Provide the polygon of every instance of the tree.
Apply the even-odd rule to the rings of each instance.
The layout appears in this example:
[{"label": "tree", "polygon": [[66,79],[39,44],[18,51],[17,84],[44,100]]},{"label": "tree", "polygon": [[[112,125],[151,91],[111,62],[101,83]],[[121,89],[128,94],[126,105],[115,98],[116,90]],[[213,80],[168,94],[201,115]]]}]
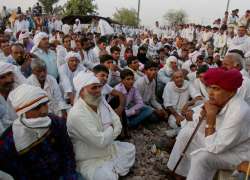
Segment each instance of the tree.
[{"label": "tree", "polygon": [[136,26],[138,25],[137,12],[135,9],[119,8],[121,9],[117,9],[115,13],[113,15],[113,19],[118,22],[122,24],[132,26]]},{"label": "tree", "polygon": [[87,15],[96,13],[97,7],[98,6],[93,3],[93,0],[70,0],[66,3],[65,8],[66,6],[65,15]]},{"label": "tree", "polygon": [[38,0],[42,5],[43,7],[45,12],[49,14],[53,14],[53,5],[59,1],[60,0]]},{"label": "tree", "polygon": [[187,13],[183,10],[172,10],[174,9],[170,10],[164,15],[164,19],[166,19],[169,24],[169,25],[173,26],[175,25],[182,24],[186,23],[187,17]]}]

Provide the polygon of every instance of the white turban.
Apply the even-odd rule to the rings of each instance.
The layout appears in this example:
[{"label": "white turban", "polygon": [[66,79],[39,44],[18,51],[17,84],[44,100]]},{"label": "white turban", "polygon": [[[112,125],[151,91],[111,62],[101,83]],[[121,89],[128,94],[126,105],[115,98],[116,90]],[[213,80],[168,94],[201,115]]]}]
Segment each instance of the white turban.
[{"label": "white turban", "polygon": [[26,79],[20,71],[17,66],[15,66],[9,63],[4,62],[0,62],[0,75],[7,74],[5,73],[12,72],[14,75],[15,82],[14,87],[16,87],[21,84],[25,83]]},{"label": "white turban", "polygon": [[88,72],[83,71],[79,72],[76,76],[75,78],[74,76],[73,82],[76,92],[76,97],[78,97],[81,90],[83,88],[89,85],[98,83],[99,84],[100,82],[98,78],[91,72]]},{"label": "white turban", "polygon": [[79,53],[72,51],[71,51],[67,53],[65,59],[65,60],[68,64],[69,59],[72,58],[77,58],[80,62],[81,58],[81,55],[80,57]]},{"label": "white turban", "polygon": [[49,101],[48,97],[46,92],[39,87],[29,85],[25,84],[22,84],[12,91],[10,93],[8,98],[9,98],[13,107],[16,111],[17,115],[19,116],[33,109],[39,105],[48,101]]},{"label": "white turban", "polygon": [[6,74],[6,73],[10,72],[14,72],[15,67],[14,69],[14,67],[15,66],[9,63],[1,62],[0,63],[0,75]]},{"label": "white turban", "polygon": [[32,53],[36,50],[34,49],[37,49],[40,43],[43,38],[48,38],[49,37],[47,33],[43,32],[40,32],[35,35],[33,40],[34,44],[34,45],[31,51]]},{"label": "white turban", "polygon": [[29,38],[30,34],[28,33],[30,32],[24,31],[20,33],[19,37],[18,41],[19,39],[19,42],[26,38]]},{"label": "white turban", "polygon": [[75,22],[79,22],[81,21],[77,18],[76,20],[75,18]]}]

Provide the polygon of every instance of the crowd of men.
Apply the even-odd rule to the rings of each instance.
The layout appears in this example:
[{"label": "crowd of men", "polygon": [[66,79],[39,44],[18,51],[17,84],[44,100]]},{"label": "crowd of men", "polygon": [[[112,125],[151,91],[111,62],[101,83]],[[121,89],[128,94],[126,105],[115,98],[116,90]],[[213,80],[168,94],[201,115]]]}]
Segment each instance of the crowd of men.
[{"label": "crowd of men", "polygon": [[191,24],[179,25],[174,28],[160,28],[158,21],[152,29],[119,28],[113,27],[103,20],[88,26],[82,24],[78,18],[73,26],[63,24],[59,17],[53,18],[47,23],[34,22],[19,9],[13,22],[7,18],[7,12],[5,6],[0,16],[5,23],[4,30],[0,31],[0,174],[0,179],[62,179],[117,180],[121,176],[127,176],[135,161],[135,146],[125,141],[130,137],[130,130],[149,124],[164,121],[169,122],[165,137],[176,139],[168,164],[168,169],[173,170],[197,124],[202,119],[202,123],[175,172],[175,179],[202,180],[211,180],[218,170],[235,171],[234,175],[240,177],[249,173],[250,149],[250,47],[249,27],[250,23],[250,9],[239,19],[238,10],[233,10],[231,16],[226,12],[223,20],[217,19],[212,27]]}]

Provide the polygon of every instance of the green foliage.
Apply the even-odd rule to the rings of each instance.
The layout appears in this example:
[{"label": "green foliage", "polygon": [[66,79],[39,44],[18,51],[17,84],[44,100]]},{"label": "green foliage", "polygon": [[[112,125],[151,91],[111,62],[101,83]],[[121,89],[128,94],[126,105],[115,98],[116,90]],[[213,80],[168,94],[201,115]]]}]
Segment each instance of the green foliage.
[{"label": "green foliage", "polygon": [[118,22],[122,24],[132,26],[136,26],[138,25],[137,12],[135,9],[119,8],[121,9],[117,9],[115,13],[113,15],[113,19]]},{"label": "green foliage", "polygon": [[53,4],[57,3],[59,0],[38,0],[42,5],[44,9],[45,12],[49,14],[53,14]]},{"label": "green foliage", "polygon": [[87,15],[91,14],[96,13],[97,7],[93,2],[93,0],[70,0],[66,3],[65,8],[65,14],[63,15]]},{"label": "green foliage", "polygon": [[172,10],[174,9],[170,10],[164,15],[164,19],[170,24],[168,25],[174,26],[172,25],[182,24],[186,23],[187,17],[187,15],[185,11],[183,10]]}]

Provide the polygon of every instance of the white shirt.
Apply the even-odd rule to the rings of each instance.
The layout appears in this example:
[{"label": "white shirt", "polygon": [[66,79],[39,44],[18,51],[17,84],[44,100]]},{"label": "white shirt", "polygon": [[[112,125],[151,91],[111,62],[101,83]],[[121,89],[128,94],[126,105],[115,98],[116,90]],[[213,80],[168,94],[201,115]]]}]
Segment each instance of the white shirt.
[{"label": "white shirt", "polygon": [[56,20],[54,23],[54,27],[56,31],[62,31],[62,26],[63,24],[61,20]]},{"label": "white shirt", "polygon": [[[61,91],[54,77],[47,75],[43,89],[44,90],[46,91],[49,99],[49,103],[48,104],[49,108],[49,112],[54,114],[56,115],[60,115],[60,111],[63,110],[68,109],[69,107],[65,102],[62,96]],[[27,80],[27,83],[34,86],[41,87],[41,86],[37,78],[33,73]]]},{"label": "white shirt", "polygon": [[145,104],[150,105],[155,108],[158,109],[162,109],[161,103],[157,102],[155,92],[156,83],[155,80],[154,80],[150,82],[146,75],[142,77],[141,77],[134,83],[134,87],[138,89],[142,97]]},{"label": "white shirt", "polygon": [[90,51],[84,51],[84,58],[83,62],[84,60],[84,65],[89,69],[93,69],[93,67],[99,64],[100,64],[99,56],[97,56],[95,52],[94,53],[93,49],[88,50]]}]

